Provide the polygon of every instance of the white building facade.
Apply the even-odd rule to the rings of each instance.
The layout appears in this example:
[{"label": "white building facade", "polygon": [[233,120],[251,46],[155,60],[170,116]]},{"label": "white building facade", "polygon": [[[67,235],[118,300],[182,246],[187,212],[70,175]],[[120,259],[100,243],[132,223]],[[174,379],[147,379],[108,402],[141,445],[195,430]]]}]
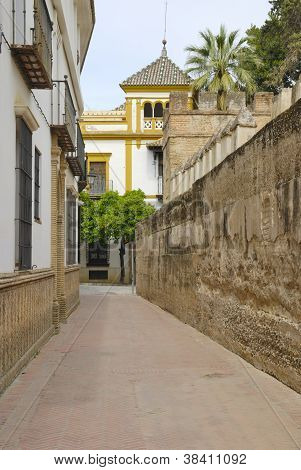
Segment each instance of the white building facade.
[{"label": "white building facade", "polygon": [[[167,56],[166,41],[163,41],[163,48],[160,56],[153,62],[125,80],[120,85],[125,94],[125,103],[116,109],[108,111],[88,111],[83,113],[81,120],[81,127],[84,138],[87,157],[87,173],[95,175],[88,187],[90,195],[97,198],[104,192],[111,190],[118,191],[121,195],[130,190],[141,189],[145,194],[146,201],[156,208],[161,207],[163,194],[163,156],[161,139],[163,134],[163,112],[169,105],[169,98],[172,91],[188,91],[191,107],[192,105],[191,79]],[[95,281],[119,282],[120,273],[118,248],[115,244],[110,247],[97,247],[97,243],[89,248],[83,245],[81,260],[81,278],[82,282]],[[126,275],[126,280],[130,281],[129,268]]]},{"label": "white building facade", "polygon": [[[0,321],[7,322],[9,340],[17,351],[15,361],[23,360],[54,331],[58,331],[60,322],[64,322],[78,302],[78,193],[84,187],[85,175],[85,159],[83,139],[77,122],[83,110],[83,102],[80,86],[80,73],[84,63],[95,21],[94,0],[0,0],[1,41],[0,70],[0,168],[2,179],[0,194]],[[0,390],[15,372],[10,371],[15,367],[13,358],[7,363],[2,362],[0,349]],[[16,338],[23,334],[28,334],[27,346],[21,342],[19,346],[15,345]],[[6,318],[10,308],[18,318],[11,319]],[[30,290],[30,298],[25,297]]]}]

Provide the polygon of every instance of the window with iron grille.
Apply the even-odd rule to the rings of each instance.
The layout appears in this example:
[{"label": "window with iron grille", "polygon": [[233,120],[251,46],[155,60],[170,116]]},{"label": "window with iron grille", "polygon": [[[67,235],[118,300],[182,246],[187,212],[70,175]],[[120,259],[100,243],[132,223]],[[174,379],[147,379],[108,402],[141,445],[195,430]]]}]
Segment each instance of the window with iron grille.
[{"label": "window with iron grille", "polygon": [[41,154],[37,148],[35,148],[35,161],[34,165],[35,169],[34,193],[34,216],[35,220],[40,221],[40,158]]},{"label": "window with iron grille", "polygon": [[68,265],[77,264],[77,251],[76,234],[77,230],[76,209],[76,199],[70,190],[67,190],[67,219],[66,217],[67,227],[66,247],[67,253],[67,261],[66,259]]},{"label": "window with iron grille", "polygon": [[32,259],[32,133],[25,123],[22,118],[17,118],[16,151],[16,262],[16,268],[22,270],[27,269],[31,269]]},{"label": "window with iron grille", "polygon": [[109,266],[110,262],[110,249],[109,244],[102,244],[98,241],[96,241],[96,242],[88,244],[87,257],[87,265],[90,266]]}]

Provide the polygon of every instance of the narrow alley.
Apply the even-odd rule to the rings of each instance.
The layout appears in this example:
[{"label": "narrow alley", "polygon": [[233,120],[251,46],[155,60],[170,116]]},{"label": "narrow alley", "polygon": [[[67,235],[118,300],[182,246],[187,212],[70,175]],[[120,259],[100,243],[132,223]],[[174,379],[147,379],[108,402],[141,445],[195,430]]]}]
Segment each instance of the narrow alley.
[{"label": "narrow alley", "polygon": [[52,337],[33,361],[28,365],[0,399],[0,415],[1,419],[0,448],[8,449],[230,449],[301,449],[301,429],[300,396],[270,376],[259,371],[235,355],[166,312],[137,296],[132,296],[129,289],[115,288],[103,290],[96,287],[83,287],[81,305],[69,318],[60,335]]}]

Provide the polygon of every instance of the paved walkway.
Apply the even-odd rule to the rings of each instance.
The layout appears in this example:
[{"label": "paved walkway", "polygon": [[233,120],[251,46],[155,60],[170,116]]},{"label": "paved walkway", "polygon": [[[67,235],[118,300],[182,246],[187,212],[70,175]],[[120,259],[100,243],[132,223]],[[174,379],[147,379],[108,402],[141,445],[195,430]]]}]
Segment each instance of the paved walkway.
[{"label": "paved walkway", "polygon": [[53,337],[0,399],[0,448],[12,449],[295,449],[301,446],[301,405],[300,396],[271,377],[257,370],[230,352],[162,310],[138,297],[117,293],[113,290],[106,294],[84,288],[80,307],[63,327],[60,335]]}]

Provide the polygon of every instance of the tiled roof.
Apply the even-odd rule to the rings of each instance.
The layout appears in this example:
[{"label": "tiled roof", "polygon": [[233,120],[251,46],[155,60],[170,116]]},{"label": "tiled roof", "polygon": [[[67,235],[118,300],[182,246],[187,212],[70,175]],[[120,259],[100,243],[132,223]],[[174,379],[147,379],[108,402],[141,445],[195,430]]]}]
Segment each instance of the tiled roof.
[{"label": "tiled roof", "polygon": [[149,65],[131,76],[121,83],[121,86],[166,86],[189,85],[193,80],[174,63],[171,60],[167,55],[165,43],[160,57]]},{"label": "tiled roof", "polygon": [[148,149],[153,150],[158,150],[162,149],[163,145],[163,138],[160,139],[155,141],[147,142],[146,145]]},{"label": "tiled roof", "polygon": [[126,103],[122,103],[121,105],[115,108],[114,107],[114,111],[124,111],[126,108]]}]

